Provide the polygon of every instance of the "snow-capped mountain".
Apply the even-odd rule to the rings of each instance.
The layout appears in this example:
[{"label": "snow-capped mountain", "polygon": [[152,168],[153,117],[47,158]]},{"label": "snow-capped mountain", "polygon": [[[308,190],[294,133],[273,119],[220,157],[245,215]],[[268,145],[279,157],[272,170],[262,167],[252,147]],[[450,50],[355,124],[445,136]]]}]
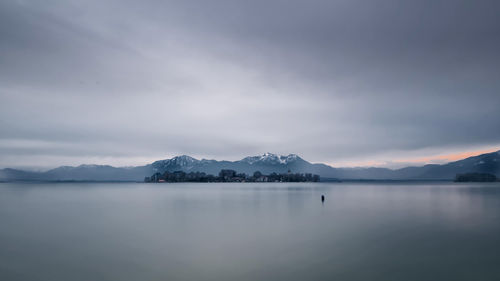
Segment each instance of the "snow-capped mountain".
[{"label": "snow-capped mountain", "polygon": [[288,164],[298,160],[298,159],[303,160],[295,154],[290,154],[286,156],[273,154],[269,152],[259,156],[252,156],[243,158],[240,162],[244,162],[253,165],[253,164],[262,163],[277,165],[280,164]]},{"label": "snow-capped mountain", "polygon": [[186,155],[180,155],[182,156],[177,156],[170,159],[161,160],[157,161],[151,164],[153,171],[158,172],[170,171],[175,170],[181,170],[186,171],[190,170],[198,165],[201,161]]},{"label": "snow-capped mountain", "polygon": [[257,171],[266,172],[270,173],[274,172],[278,173],[290,170],[299,172],[297,165],[311,164],[294,154],[284,155],[279,155],[270,153],[266,153],[258,156],[249,156],[237,161],[221,161],[204,159],[200,160],[185,155],[174,157],[175,158],[157,161],[151,164],[153,171],[162,173],[166,171],[182,171],[187,172],[194,171],[203,172],[211,174],[217,174],[222,169],[232,169],[244,173],[251,174]]}]

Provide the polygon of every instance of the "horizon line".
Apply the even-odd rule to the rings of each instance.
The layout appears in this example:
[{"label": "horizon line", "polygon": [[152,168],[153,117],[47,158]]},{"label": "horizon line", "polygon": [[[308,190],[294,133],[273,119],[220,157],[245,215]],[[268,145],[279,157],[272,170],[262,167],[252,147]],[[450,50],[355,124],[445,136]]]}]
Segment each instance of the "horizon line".
[{"label": "horizon line", "polygon": [[[177,157],[187,156],[199,161],[205,160],[224,161],[235,162],[240,161],[248,157],[254,157],[263,156],[267,154],[271,154],[280,157],[294,155],[312,164],[322,164],[339,169],[374,168],[382,168],[392,170],[397,170],[408,167],[422,167],[428,165],[443,165],[457,161],[464,160],[468,158],[490,153],[500,152],[500,148],[497,148],[491,149],[485,149],[447,154],[440,154],[433,156],[429,156],[397,159],[392,161],[363,161],[364,165],[345,165],[341,166],[326,162],[311,162],[303,158],[298,154],[294,153],[284,154],[279,154],[267,152],[259,155],[250,156],[246,156],[238,160],[222,160],[202,158],[197,158],[186,154],[182,154],[171,157],[152,161],[142,164],[135,165],[115,166],[111,164],[106,164],[84,163],[76,165],[61,165],[49,168],[21,166],[15,167],[4,167],[0,169],[14,169],[18,170],[42,172],[63,167],[98,166],[108,166],[116,168],[131,168],[149,165],[157,161],[161,161],[173,159]],[[400,167],[394,168],[383,166],[392,163],[407,164]],[[432,163],[436,160],[441,160],[441,163]]]}]

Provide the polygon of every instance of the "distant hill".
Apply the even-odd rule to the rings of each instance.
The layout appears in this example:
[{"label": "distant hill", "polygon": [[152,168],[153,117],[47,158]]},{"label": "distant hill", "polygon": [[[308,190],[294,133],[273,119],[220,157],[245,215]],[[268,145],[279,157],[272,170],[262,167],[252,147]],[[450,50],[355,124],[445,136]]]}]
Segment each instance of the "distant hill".
[{"label": "distant hill", "polygon": [[35,172],[18,170],[9,168],[0,170],[0,181],[138,181],[144,179],[144,175],[151,173],[152,169],[150,165],[128,168],[119,168],[106,165],[82,165],[75,167],[67,166],[63,166],[44,172]]},{"label": "distant hill", "polygon": [[199,160],[186,155],[178,156],[170,159],[160,160],[144,166],[130,167],[125,168],[102,165],[81,165],[76,167],[64,166],[44,172],[33,172],[7,168],[0,170],[0,180],[5,181],[33,180],[54,181],[143,181],[144,177],[149,176],[157,172],[162,173],[166,171],[202,172],[215,175],[222,169],[232,169],[240,173],[253,174],[256,170],[266,174],[274,173],[286,173],[289,169],[294,173],[310,173],[317,174],[324,178],[353,179],[369,179],[380,180],[384,179],[401,180],[453,180],[457,174],[470,173],[488,173],[500,177],[500,151],[480,155],[441,165],[432,164],[419,167],[408,167],[394,170],[385,168],[370,167],[366,168],[336,168],[323,164],[317,164],[311,163],[294,154],[284,156],[268,153],[258,156],[252,156],[236,161]]}]

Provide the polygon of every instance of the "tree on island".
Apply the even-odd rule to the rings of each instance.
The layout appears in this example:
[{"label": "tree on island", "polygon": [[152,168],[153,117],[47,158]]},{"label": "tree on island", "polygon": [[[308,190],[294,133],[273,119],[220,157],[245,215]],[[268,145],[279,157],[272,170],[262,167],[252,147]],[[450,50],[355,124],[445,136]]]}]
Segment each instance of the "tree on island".
[{"label": "tree on island", "polygon": [[304,174],[298,173],[293,174],[290,171],[286,174],[271,173],[270,175],[264,175],[259,171],[254,172],[252,176],[249,176],[243,173],[238,173],[234,170],[224,169],[219,172],[218,176],[211,175],[200,172],[192,172],[188,173],[181,171],[177,171],[171,172],[167,171],[162,174],[160,173],[156,173],[151,176],[144,179],[145,182],[320,182],[320,176],[309,173]]},{"label": "tree on island", "polygon": [[497,177],[495,175],[486,173],[466,173],[464,174],[457,174],[455,180],[455,182],[493,182],[497,181]]}]

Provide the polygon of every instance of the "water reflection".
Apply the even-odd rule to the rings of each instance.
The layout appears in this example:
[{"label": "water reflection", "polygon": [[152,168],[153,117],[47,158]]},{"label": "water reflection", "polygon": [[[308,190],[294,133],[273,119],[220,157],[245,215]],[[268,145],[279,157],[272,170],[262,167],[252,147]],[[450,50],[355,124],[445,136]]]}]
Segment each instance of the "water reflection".
[{"label": "water reflection", "polygon": [[56,184],[0,184],[0,280],[291,280],[434,280],[437,276],[444,280],[500,280],[499,258],[497,254],[500,249],[500,187],[496,184],[407,183],[332,183],[200,184],[96,184],[60,183]]}]

